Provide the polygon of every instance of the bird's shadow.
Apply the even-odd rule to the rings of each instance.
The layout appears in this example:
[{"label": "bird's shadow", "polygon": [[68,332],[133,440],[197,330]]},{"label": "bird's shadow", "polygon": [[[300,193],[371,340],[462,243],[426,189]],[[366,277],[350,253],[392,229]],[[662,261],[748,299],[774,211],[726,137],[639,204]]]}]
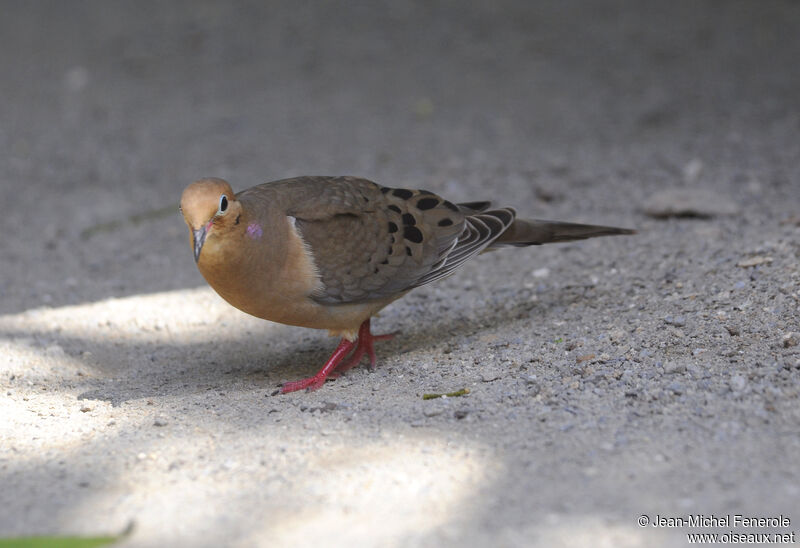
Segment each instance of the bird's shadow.
[{"label": "bird's shadow", "polygon": [[[43,335],[48,341],[68,349],[91,348],[89,357],[79,352],[70,352],[71,358],[92,371],[77,382],[78,399],[107,401],[116,407],[130,401],[150,398],[215,392],[259,390],[272,394],[282,382],[313,375],[329,356],[336,344],[320,332],[280,326],[270,330],[259,343],[253,342],[256,335],[244,332],[221,342],[161,343],[105,341],[56,332]],[[475,334],[488,329],[497,330],[513,323],[555,315],[573,302],[596,299],[595,289],[578,286],[568,286],[533,298],[533,290],[515,289],[454,304],[440,299],[430,299],[422,292],[414,299],[387,312],[379,323],[397,325],[396,336],[378,346],[379,362],[411,352],[444,345],[457,347],[466,342],[473,343]],[[24,333],[4,330],[3,335],[10,338],[26,336]],[[361,369],[354,369],[345,375],[357,376]],[[433,317],[432,321],[420,322],[417,317]],[[129,346],[121,352],[120,344]],[[525,336],[516,330],[515,337]],[[448,302],[445,308],[439,302]]]}]

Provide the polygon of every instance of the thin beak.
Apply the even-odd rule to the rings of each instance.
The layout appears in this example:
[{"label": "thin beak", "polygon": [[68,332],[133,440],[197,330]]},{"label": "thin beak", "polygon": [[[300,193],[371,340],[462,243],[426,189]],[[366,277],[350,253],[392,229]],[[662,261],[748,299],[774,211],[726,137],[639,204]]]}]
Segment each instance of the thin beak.
[{"label": "thin beak", "polygon": [[199,257],[203,246],[207,236],[207,226],[200,227],[202,228],[192,230],[193,237],[194,243],[194,257],[196,263],[199,259]]}]

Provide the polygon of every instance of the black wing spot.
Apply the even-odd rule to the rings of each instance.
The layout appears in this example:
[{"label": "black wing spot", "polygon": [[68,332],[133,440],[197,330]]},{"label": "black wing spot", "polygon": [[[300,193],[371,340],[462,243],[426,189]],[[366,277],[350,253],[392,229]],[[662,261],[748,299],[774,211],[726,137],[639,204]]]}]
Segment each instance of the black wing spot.
[{"label": "black wing spot", "polygon": [[391,188],[387,187],[381,187],[381,191],[384,195],[385,194],[392,190]]},{"label": "black wing spot", "polygon": [[439,227],[444,227],[453,225],[453,221],[448,218],[446,218],[441,220],[437,223]]},{"label": "black wing spot", "polygon": [[453,211],[456,212],[460,211],[458,207],[449,201],[444,201],[443,204],[444,206]]},{"label": "black wing spot", "polygon": [[393,249],[390,245],[387,250],[387,255],[391,255],[393,253]]},{"label": "black wing spot", "polygon": [[414,243],[421,243],[423,240],[423,235],[421,231],[417,227],[413,226],[405,226],[404,229],[404,238]]},{"label": "black wing spot", "polygon": [[374,274],[378,274],[379,272],[379,268],[376,267],[373,272]]},{"label": "black wing spot", "polygon": [[388,208],[389,209],[399,214],[400,213],[402,213],[401,209],[395,205],[389,205]]},{"label": "black wing spot", "polygon": [[439,201],[435,198],[424,198],[417,201],[416,207],[421,210],[426,210],[431,209],[439,205]]},{"label": "black wing spot", "polygon": [[412,251],[410,247],[406,246],[406,253],[408,256],[412,256]]},{"label": "black wing spot", "polygon": [[398,231],[398,227],[395,223],[390,221],[388,224],[388,229],[389,233],[394,233]]},{"label": "black wing spot", "polygon": [[387,265],[388,263],[388,259],[383,260],[380,264],[383,265]]},{"label": "black wing spot", "polygon": [[394,189],[392,192],[393,195],[397,197],[402,199],[407,200],[413,196],[413,192],[407,189]]},{"label": "black wing spot", "polygon": [[413,226],[416,224],[416,220],[414,216],[410,213],[406,213],[402,215],[402,220],[404,225],[409,226]]}]

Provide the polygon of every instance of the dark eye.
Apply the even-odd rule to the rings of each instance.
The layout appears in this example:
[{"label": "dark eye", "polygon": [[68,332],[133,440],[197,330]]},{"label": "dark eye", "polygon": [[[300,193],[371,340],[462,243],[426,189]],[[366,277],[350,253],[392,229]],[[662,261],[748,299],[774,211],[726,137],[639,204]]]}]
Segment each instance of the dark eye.
[{"label": "dark eye", "polygon": [[223,194],[220,198],[218,213],[218,214],[222,214],[223,213],[227,210],[228,206],[228,201],[227,196]]}]

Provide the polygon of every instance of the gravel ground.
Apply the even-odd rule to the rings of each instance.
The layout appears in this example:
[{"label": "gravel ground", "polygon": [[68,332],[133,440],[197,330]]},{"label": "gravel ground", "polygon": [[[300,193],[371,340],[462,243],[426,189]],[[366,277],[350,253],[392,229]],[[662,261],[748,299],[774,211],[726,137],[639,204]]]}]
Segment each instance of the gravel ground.
[{"label": "gravel ground", "polygon": [[[135,523],[123,546],[685,546],[688,532],[792,532],[800,525],[800,131],[800,3],[788,1],[550,2],[217,3],[209,2],[9,2],[0,21],[0,132],[2,203],[0,253],[0,535],[113,533]],[[639,235],[507,251],[476,259],[447,281],[419,289],[386,309],[373,325],[401,335],[380,345],[378,369],[358,368],[316,392],[271,396],[278,383],[314,373],[336,344],[323,333],[263,322],[232,309],[209,290],[196,270],[177,202],[185,184],[203,175],[225,176],[237,188],[298,174],[355,174],[392,186],[424,187],[455,200],[492,199],[529,216],[637,227]],[[775,528],[639,527],[643,513],[651,518],[702,515],[787,516],[792,524]],[[466,390],[465,396],[423,400],[423,394]]]}]

